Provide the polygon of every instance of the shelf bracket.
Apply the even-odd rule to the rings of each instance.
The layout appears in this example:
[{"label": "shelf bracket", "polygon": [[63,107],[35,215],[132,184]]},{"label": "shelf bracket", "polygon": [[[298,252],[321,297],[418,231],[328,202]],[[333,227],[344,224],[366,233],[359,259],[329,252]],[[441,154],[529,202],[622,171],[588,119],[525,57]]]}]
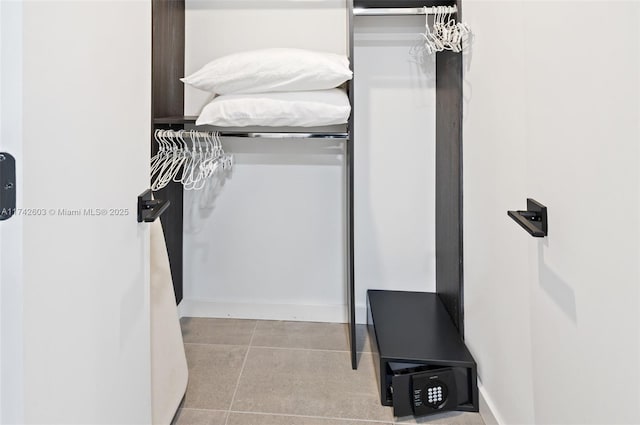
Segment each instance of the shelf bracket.
[{"label": "shelf bracket", "polygon": [[519,211],[508,211],[508,216],[510,217],[524,229],[533,237],[544,237],[548,236],[547,207],[528,197],[527,202],[527,210],[525,211],[517,210]]}]

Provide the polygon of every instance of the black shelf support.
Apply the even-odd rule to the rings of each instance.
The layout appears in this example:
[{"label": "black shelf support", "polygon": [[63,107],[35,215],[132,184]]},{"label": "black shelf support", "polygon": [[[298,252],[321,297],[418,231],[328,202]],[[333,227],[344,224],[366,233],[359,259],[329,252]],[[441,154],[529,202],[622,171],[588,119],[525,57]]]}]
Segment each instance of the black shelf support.
[{"label": "black shelf support", "polygon": [[0,152],[0,221],[9,219],[14,215],[16,208],[16,168],[15,159],[11,154],[4,152]]},{"label": "black shelf support", "polygon": [[152,197],[152,192],[149,188],[138,197],[137,220],[139,222],[153,222],[171,205],[170,201],[166,200],[154,200]]},{"label": "black shelf support", "polygon": [[547,207],[528,197],[527,202],[527,210],[525,211],[517,210],[519,211],[508,211],[508,216],[510,217],[524,229],[533,237],[546,237],[548,234],[547,211]]}]

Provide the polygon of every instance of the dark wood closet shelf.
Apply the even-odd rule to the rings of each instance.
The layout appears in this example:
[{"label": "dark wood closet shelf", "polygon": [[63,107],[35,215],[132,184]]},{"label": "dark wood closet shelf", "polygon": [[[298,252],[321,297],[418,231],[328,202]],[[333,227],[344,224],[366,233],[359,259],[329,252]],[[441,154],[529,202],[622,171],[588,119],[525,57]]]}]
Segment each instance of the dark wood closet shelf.
[{"label": "dark wood closet shelf", "polygon": [[168,117],[164,117],[154,118],[152,122],[156,125],[172,125],[191,124],[195,125],[196,120],[198,116],[172,116]]}]

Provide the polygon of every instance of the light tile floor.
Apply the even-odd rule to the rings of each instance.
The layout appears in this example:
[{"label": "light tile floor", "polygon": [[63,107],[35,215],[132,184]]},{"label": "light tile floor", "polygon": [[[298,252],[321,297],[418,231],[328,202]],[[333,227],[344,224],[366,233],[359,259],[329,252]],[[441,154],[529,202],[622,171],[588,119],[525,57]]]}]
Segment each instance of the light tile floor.
[{"label": "light tile floor", "polygon": [[184,401],[174,420],[173,425],[374,425],[409,424],[484,425],[479,414],[455,412],[421,418],[394,418],[391,408],[382,406],[379,401],[372,354],[365,328],[359,329],[357,342],[360,352],[359,365],[356,371],[351,369],[346,324],[225,319],[183,318],[181,323],[189,370],[189,382]]}]

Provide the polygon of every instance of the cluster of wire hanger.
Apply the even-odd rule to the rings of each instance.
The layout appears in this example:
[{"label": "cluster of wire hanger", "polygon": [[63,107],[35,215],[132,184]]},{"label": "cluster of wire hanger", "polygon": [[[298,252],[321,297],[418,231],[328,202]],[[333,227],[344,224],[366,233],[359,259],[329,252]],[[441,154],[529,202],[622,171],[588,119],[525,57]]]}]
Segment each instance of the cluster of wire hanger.
[{"label": "cluster of wire hanger", "polygon": [[425,33],[421,34],[424,39],[424,43],[422,47],[427,54],[431,54],[447,50],[455,52],[461,52],[465,47],[465,43],[468,39],[470,32],[468,25],[457,21],[453,16],[457,10],[455,7],[447,6],[437,6],[430,9],[435,10],[432,27],[430,29],[428,8],[425,7],[426,22],[425,25]]},{"label": "cluster of wire hanger", "polygon": [[[217,173],[230,170],[233,165],[233,156],[224,152],[218,132],[200,132],[193,130],[165,130],[157,129],[154,133],[154,138],[159,146],[158,153],[151,158],[151,189],[155,191],[163,188],[172,181],[182,183],[185,190],[198,190],[204,187],[208,179]],[[184,139],[190,139],[190,144]]]}]

